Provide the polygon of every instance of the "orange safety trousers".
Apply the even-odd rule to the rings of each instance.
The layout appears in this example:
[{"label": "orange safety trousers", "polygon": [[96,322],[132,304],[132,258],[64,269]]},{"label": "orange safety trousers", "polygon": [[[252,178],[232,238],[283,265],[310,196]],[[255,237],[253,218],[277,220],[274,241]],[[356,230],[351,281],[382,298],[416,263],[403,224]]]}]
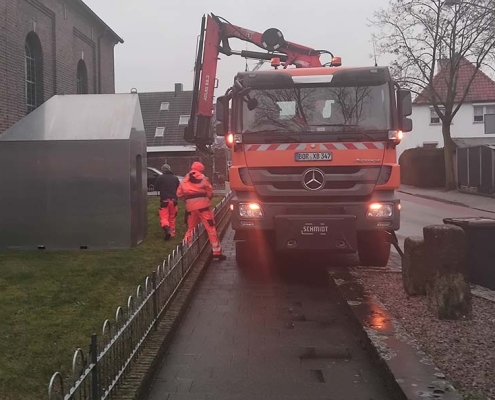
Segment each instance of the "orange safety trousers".
[{"label": "orange safety trousers", "polygon": [[178,210],[178,207],[175,205],[173,200],[161,200],[161,205],[159,210],[159,214],[161,226],[163,228],[167,226],[170,228],[171,237],[175,237],[176,223],[176,218]]},{"label": "orange safety trousers", "polygon": [[208,208],[209,209],[194,210],[189,212],[189,215],[187,221],[188,229],[184,239],[186,243],[191,243],[193,231],[199,223],[200,220],[206,229],[213,252],[213,255],[216,256],[222,255],[222,250],[220,240],[218,236],[215,224],[214,214],[212,210]]}]

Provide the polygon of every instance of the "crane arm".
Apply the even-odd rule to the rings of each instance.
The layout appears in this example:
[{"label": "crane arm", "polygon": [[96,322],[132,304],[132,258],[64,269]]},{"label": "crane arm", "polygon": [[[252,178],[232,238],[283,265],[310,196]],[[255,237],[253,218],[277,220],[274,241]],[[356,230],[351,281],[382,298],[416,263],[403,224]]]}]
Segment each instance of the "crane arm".
[{"label": "crane arm", "polygon": [[[274,28],[269,29],[262,34],[232,24],[217,15],[203,16],[195,64],[195,74],[191,112],[189,122],[184,133],[184,138],[187,142],[194,143],[202,149],[213,143],[211,124],[211,118],[213,114],[213,103],[219,54],[232,55],[237,55],[242,57],[263,60],[269,60],[275,57],[279,58],[285,68],[290,65],[294,65],[299,68],[321,67],[320,56],[323,52],[333,56],[329,51],[317,50],[291,42],[286,41],[280,31]],[[230,49],[229,38],[236,38],[254,44],[267,52],[246,51],[237,51]]]}]

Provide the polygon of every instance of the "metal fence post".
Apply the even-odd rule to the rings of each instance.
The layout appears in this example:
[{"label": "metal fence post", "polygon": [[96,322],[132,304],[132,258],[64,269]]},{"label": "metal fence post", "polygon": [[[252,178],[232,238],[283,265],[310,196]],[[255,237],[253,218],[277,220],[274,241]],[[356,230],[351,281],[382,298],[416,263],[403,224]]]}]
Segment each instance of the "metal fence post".
[{"label": "metal fence post", "polygon": [[181,277],[184,277],[184,252],[182,243],[179,244],[179,249],[181,264]]},{"label": "metal fence post", "polygon": [[[157,285],[157,278],[156,271],[153,271],[152,278],[152,283],[153,293],[152,297],[153,303],[153,313],[154,319],[155,321],[158,317],[158,312]],[[155,323],[155,329],[157,329],[158,325],[159,324]]]},{"label": "metal fence post", "polygon": [[97,335],[92,333],[91,340],[91,361],[93,365],[92,372],[91,371],[92,377],[92,399],[94,400],[99,399],[99,390],[98,367],[98,354]]}]

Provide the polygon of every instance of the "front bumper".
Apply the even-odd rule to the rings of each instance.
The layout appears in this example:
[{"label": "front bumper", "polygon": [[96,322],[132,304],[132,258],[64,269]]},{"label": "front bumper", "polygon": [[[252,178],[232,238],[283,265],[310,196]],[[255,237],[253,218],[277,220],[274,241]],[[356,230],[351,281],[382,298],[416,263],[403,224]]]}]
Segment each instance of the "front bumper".
[{"label": "front bumper", "polygon": [[[236,239],[246,240],[261,233],[265,236],[274,238],[277,249],[328,250],[336,250],[353,252],[357,250],[357,232],[378,230],[397,231],[400,227],[400,200],[396,198],[393,192],[376,192],[372,198],[367,201],[324,203],[309,203],[265,202],[259,201],[256,195],[251,193],[236,194],[232,200],[232,227],[236,232]],[[393,215],[389,218],[367,218],[368,206],[373,203],[382,203],[393,204]],[[253,202],[261,206],[263,213],[263,217],[258,219],[252,218],[241,218],[239,214],[239,203],[248,203]]]}]

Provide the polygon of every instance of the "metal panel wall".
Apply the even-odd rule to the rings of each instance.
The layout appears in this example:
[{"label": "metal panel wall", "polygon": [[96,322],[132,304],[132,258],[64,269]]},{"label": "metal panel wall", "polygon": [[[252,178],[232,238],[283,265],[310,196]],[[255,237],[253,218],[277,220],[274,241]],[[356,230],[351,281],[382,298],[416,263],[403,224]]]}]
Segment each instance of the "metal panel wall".
[{"label": "metal panel wall", "polygon": [[146,136],[139,102],[137,102],[132,127],[130,134],[130,142],[129,163],[131,167],[130,174],[130,189],[131,219],[131,239],[132,245],[137,245],[143,241],[147,234],[147,218],[148,214],[147,205],[148,200],[147,183],[147,151]]},{"label": "metal panel wall", "polygon": [[457,148],[457,166],[458,182],[459,186],[463,186],[465,187],[469,186],[468,165],[468,148]]},{"label": "metal panel wall", "polygon": [[493,151],[490,147],[482,146],[481,149],[481,187],[480,189],[482,193],[490,194],[494,193],[493,180]]},{"label": "metal panel wall", "polygon": [[148,199],[147,192],[147,172],[146,143],[144,134],[134,132],[131,134],[130,151],[130,194],[131,216],[131,230],[132,244],[136,245],[143,241],[147,234],[147,203]]},{"label": "metal panel wall", "polygon": [[[35,249],[41,246],[47,249],[79,249],[130,248],[129,194],[129,167],[127,161],[128,141],[94,142],[57,142],[10,142],[8,146],[0,145],[0,156],[4,161],[9,152],[13,156],[9,161],[10,168],[4,168],[5,162],[0,168],[0,180],[4,184],[0,204],[1,228],[0,237],[0,247],[9,248]],[[14,169],[16,179],[6,179],[5,175]]]},{"label": "metal panel wall", "polygon": [[0,137],[0,180],[1,184],[0,209],[0,248],[28,249],[45,248],[50,250],[71,249],[91,249],[128,248],[144,240],[147,231],[146,144],[142,119],[137,95],[85,95],[81,96],[56,96],[30,114]]},{"label": "metal panel wall", "polygon": [[46,210],[49,202],[46,193],[46,187],[47,165],[39,163],[38,158],[41,150],[35,142],[27,142],[23,144],[21,154],[19,150],[19,145],[15,142],[4,143],[0,142],[0,180],[1,184],[0,207],[0,248],[12,247],[17,248],[36,248],[39,244],[39,233],[41,229],[46,230],[47,224]]},{"label": "metal panel wall", "polygon": [[480,147],[473,147],[468,149],[469,155],[468,161],[469,169],[469,187],[479,189],[481,185],[481,169],[480,171],[481,154]]}]

